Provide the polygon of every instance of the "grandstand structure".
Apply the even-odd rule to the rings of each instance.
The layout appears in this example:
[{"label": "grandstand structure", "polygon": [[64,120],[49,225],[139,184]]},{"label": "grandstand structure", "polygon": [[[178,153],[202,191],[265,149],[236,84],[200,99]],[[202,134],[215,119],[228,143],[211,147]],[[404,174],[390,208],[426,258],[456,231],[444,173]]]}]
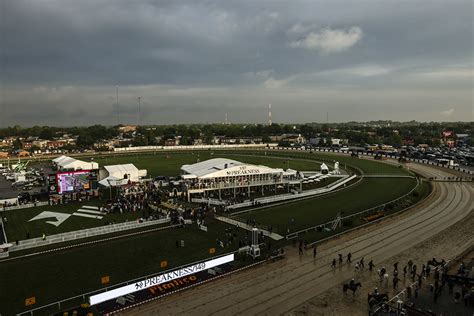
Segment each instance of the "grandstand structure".
[{"label": "grandstand structure", "polygon": [[181,176],[187,191],[189,200],[193,194],[206,194],[215,190],[219,195],[220,199],[223,192],[233,192],[234,197],[239,192],[247,192],[249,196],[252,187],[260,187],[262,192],[270,186],[275,187],[283,185],[291,185],[300,184],[303,180],[303,176],[300,172],[290,169],[285,170],[278,168],[271,168],[266,166],[247,164],[234,160],[223,158],[216,158],[189,165],[183,165],[181,168]]}]

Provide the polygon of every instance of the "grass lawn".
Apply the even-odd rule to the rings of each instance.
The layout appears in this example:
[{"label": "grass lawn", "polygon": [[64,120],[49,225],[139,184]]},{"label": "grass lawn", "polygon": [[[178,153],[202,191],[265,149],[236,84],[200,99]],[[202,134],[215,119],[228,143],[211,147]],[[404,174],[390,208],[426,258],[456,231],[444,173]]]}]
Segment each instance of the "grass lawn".
[{"label": "grass lawn", "polygon": [[416,184],[416,180],[407,178],[367,178],[352,187],[337,193],[277,206],[249,212],[239,215],[240,218],[247,219],[254,219],[260,224],[267,225],[271,225],[281,234],[286,235],[288,227],[292,232],[327,222],[334,219],[336,216],[337,212],[342,212],[346,215],[352,214],[378,205],[392,200],[410,191]]},{"label": "grass lawn", "polygon": [[239,155],[235,153],[215,151],[214,152],[204,151],[197,151],[195,152],[178,152],[164,153],[160,152],[155,154],[123,155],[118,155],[111,157],[96,157],[94,160],[102,166],[106,165],[132,163],[139,168],[148,170],[148,175],[154,177],[159,175],[172,176],[179,176],[181,165],[190,164],[214,158],[227,158],[251,164],[262,165],[270,167],[287,169],[288,168],[299,170],[320,170],[320,162],[300,160],[293,158],[289,160],[281,157],[273,157],[261,155],[254,156],[246,155]]},{"label": "grass lawn", "polygon": [[174,176],[179,175],[182,164],[190,164],[213,158],[227,158],[251,164],[263,165],[276,168],[291,169],[306,171],[319,170],[321,161],[333,163],[335,161],[340,162],[340,166],[343,168],[345,164],[359,168],[366,174],[407,174],[406,170],[395,166],[386,164],[373,160],[358,159],[347,156],[323,153],[265,151],[233,151],[231,152],[214,150],[216,151],[173,152],[167,153],[160,152],[156,153],[122,155],[96,157],[95,161],[102,165],[133,163],[139,168],[148,169],[148,174],[154,177],[159,175]]},{"label": "grass lawn", "polygon": [[45,221],[55,221],[55,218],[50,218],[28,221],[44,211],[72,214],[85,205],[97,206],[102,202],[98,200],[92,200],[84,203],[74,203],[55,206],[45,206],[2,212],[1,216],[6,217],[8,222],[4,225],[9,242],[26,239],[27,232],[30,232],[30,238],[41,237],[43,233],[50,235],[89,228],[101,226],[111,222],[122,222],[135,220],[143,215],[141,212],[130,213],[130,212],[121,214],[119,213],[113,213],[105,215],[102,219],[89,218],[77,216],[71,216],[57,227]]},{"label": "grass lawn", "polygon": [[[339,161],[342,167],[346,164],[357,167],[367,174],[407,174],[406,170],[398,167],[384,164],[374,161],[370,161],[332,154],[299,152],[253,151],[198,151],[190,152],[153,153],[134,155],[118,155],[111,157],[94,158],[102,165],[109,164],[134,163],[137,167],[147,169],[151,176],[163,175],[174,176],[179,174],[180,167],[184,164],[189,164],[213,158],[224,157],[252,164],[259,164],[271,167],[288,168],[299,170],[319,170],[321,161]],[[134,220],[142,215],[137,213],[115,214],[109,214],[101,220],[72,216],[58,227],[47,223],[46,219],[27,222],[41,212],[46,211],[65,213],[72,213],[80,208],[81,204],[69,204],[69,205],[41,207],[7,212],[2,215],[7,217],[6,231],[8,240],[12,241],[25,239],[28,231],[30,234],[30,238],[39,237],[44,233],[49,235],[104,225],[108,222],[121,222],[129,220]],[[308,189],[314,185],[306,184],[303,189]],[[91,201],[90,204],[98,204],[98,201]],[[331,217],[336,216],[332,213]]]},{"label": "grass lawn", "polygon": [[[16,312],[25,310],[24,305],[24,298],[36,296],[37,306],[78,295],[101,288],[100,278],[106,275],[110,276],[110,285],[152,274],[165,270],[160,267],[160,262],[164,260],[168,262],[168,269],[213,256],[209,254],[209,248],[216,247],[216,255],[238,249],[238,241],[231,247],[224,249],[216,246],[216,238],[225,239],[224,230],[231,226],[218,222],[214,222],[208,225],[208,233],[197,229],[196,225],[182,229],[170,229],[97,244],[90,246],[10,261],[0,263],[0,315],[12,315]],[[185,240],[185,248],[176,248],[176,240]],[[237,230],[238,238],[245,238],[246,232],[242,230]]]}]

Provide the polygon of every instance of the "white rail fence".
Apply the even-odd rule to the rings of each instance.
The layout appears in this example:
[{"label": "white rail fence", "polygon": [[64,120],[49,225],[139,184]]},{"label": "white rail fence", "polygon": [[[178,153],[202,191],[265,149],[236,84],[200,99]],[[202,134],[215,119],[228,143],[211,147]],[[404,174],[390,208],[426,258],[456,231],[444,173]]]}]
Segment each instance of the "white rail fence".
[{"label": "white rail fence", "polygon": [[49,202],[45,201],[43,202],[31,203],[25,204],[8,206],[4,208],[4,207],[0,205],[0,212],[5,211],[15,210],[29,208],[49,205]]},{"label": "white rail fence", "polygon": [[149,226],[162,224],[171,222],[170,218],[161,218],[163,219],[152,220],[140,222],[136,221],[126,222],[116,224],[97,227],[76,231],[46,236],[45,240],[41,237],[18,241],[18,243],[10,241],[14,244],[10,249],[10,251],[17,251],[59,243],[91,237],[129,230],[141,228]]},{"label": "white rail fence", "polygon": [[[474,171],[465,168],[453,166],[445,165],[431,161],[426,159],[406,158],[406,161],[441,167],[448,169],[458,171],[470,175],[474,175]],[[330,153],[351,154],[351,151],[343,151],[334,149],[322,148],[303,149],[299,148],[279,147],[270,147],[270,149],[284,151],[305,151],[309,152],[313,151]],[[392,158],[394,159],[399,157],[394,153],[392,154],[381,154],[382,157],[387,158]],[[374,156],[377,154],[373,152],[360,152],[357,154],[364,156]]]},{"label": "white rail fence", "polygon": [[[421,181],[417,178],[417,182],[415,186],[411,190],[405,194],[395,199],[359,212],[342,217],[339,219],[342,221],[356,217],[360,217],[366,214],[375,212],[375,211],[383,209],[387,206],[404,200],[405,198],[409,196],[421,185]],[[308,233],[306,232],[316,231],[320,228],[324,229],[324,228],[333,226],[337,220],[336,218],[335,220],[320,224],[291,233],[286,236],[286,239],[290,239],[297,238],[301,234]]]},{"label": "white rail fence", "polygon": [[192,201],[194,203],[204,203],[210,205],[225,205],[226,203],[225,201],[221,201],[217,199],[207,198],[192,198],[191,202]]}]

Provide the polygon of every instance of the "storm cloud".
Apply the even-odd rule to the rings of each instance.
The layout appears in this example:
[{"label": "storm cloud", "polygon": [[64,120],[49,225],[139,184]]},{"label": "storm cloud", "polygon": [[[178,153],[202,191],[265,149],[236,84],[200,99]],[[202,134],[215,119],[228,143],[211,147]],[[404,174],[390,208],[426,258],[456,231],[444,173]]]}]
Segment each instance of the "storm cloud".
[{"label": "storm cloud", "polygon": [[[0,126],[15,125],[76,125],[129,123],[156,124],[207,122],[222,122],[226,113],[231,122],[265,122],[268,103],[272,104],[273,119],[277,122],[324,122],[328,111],[330,121],[385,119],[402,120],[473,120],[473,1],[467,1],[246,1],[48,0],[3,0],[0,7],[1,61],[1,111]],[[138,116],[138,96],[142,96],[141,117]],[[116,86],[120,88],[117,108]]]}]

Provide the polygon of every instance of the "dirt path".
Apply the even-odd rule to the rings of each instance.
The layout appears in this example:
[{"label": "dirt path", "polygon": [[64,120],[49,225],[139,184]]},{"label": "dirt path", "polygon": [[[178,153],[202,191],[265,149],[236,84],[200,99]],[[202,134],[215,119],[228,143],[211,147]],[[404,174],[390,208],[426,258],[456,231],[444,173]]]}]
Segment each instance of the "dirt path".
[{"label": "dirt path", "polygon": [[[381,284],[375,272],[370,273],[367,269],[359,274],[354,273],[353,277],[363,285],[360,292],[354,298],[352,295],[344,296],[341,290],[342,288],[340,284],[335,286],[319,295],[313,297],[284,315],[368,315],[367,298],[367,293],[378,287],[380,292],[387,292],[390,298],[397,293],[404,287],[410,284],[411,280],[402,276],[399,285],[399,290],[393,291],[391,281],[387,285]],[[384,266],[392,275],[393,263],[399,262],[400,275],[404,275],[401,271],[403,267],[410,259],[419,267],[428,260],[434,257],[447,260],[454,257],[468,249],[474,245],[474,236],[472,236],[472,227],[474,227],[474,212],[472,212],[462,221],[460,221],[437,235],[399,254],[381,262],[375,262],[378,268]],[[471,259],[472,255],[466,257]]]},{"label": "dirt path", "polygon": [[[400,256],[402,263],[404,256],[413,256],[414,260],[424,260],[436,253],[446,251],[446,255],[458,251],[453,243],[462,241],[465,237],[462,229],[457,229],[458,237],[451,239],[439,239],[423,246],[418,244],[431,238],[442,238],[435,235],[457,223],[464,224],[471,222],[461,220],[471,213],[474,202],[474,189],[472,183],[434,183],[434,192],[427,201],[400,216],[360,229],[345,235],[341,238],[327,242],[319,247],[316,261],[310,253],[300,257],[294,248],[289,247],[287,258],[279,262],[268,264],[171,296],[141,306],[123,313],[127,315],[256,315],[272,315],[285,313],[294,314],[304,313],[320,315],[347,315],[368,314],[365,300],[357,298],[348,305],[348,310],[335,310],[335,305],[346,306],[341,296],[340,285],[354,276],[354,267],[345,265],[332,270],[329,263],[339,253],[346,254],[351,251],[354,261],[364,256],[366,264],[371,258],[376,263],[385,262],[390,263],[394,255]],[[433,170],[428,166],[409,164],[410,167],[428,176],[433,174],[450,175],[443,171]],[[362,273],[360,278],[369,285],[372,275]],[[367,293],[367,287],[360,292]],[[471,244],[474,240],[464,240]]]}]

